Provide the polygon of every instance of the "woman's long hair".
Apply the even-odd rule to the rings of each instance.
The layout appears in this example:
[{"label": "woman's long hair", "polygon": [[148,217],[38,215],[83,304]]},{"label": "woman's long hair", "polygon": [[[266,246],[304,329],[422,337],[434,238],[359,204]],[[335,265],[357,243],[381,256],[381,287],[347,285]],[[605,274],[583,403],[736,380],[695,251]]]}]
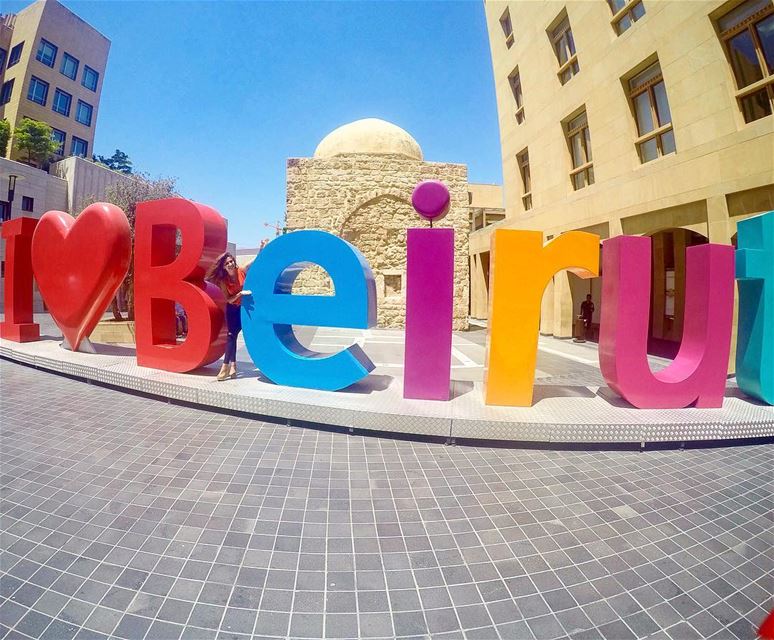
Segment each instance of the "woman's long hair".
[{"label": "woman's long hair", "polygon": [[228,258],[232,258],[236,264],[236,258],[229,252],[224,252],[219,256],[208,270],[205,276],[205,279],[210,282],[219,286],[228,279],[228,274],[225,268],[224,263]]}]

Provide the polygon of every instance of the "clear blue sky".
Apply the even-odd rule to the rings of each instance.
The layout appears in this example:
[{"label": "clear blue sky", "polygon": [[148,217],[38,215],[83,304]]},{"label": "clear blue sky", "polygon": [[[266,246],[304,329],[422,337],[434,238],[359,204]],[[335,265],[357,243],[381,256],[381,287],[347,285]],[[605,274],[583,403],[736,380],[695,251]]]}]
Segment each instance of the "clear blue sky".
[{"label": "clear blue sky", "polygon": [[[97,126],[95,153],[110,156],[116,147],[128,153],[138,170],[177,177],[181,195],[216,207],[229,221],[229,237],[240,246],[253,246],[272,233],[263,222],[282,220],[285,206],[285,158],[311,156],[318,142],[336,127],[359,118],[378,117],[403,127],[420,143],[426,160],[467,163],[471,182],[502,183],[502,175],[496,107],[483,4],[480,0],[427,2],[286,2],[90,1],[64,0],[64,4],[112,40]],[[4,11],[15,11],[29,3],[5,1]]]}]

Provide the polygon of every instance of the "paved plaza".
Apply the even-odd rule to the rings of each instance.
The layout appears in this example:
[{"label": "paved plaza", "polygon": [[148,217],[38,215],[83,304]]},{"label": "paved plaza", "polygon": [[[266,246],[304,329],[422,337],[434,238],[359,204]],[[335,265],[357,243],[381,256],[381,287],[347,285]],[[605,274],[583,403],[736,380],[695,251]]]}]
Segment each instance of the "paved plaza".
[{"label": "paved plaza", "polygon": [[2,559],[0,637],[53,639],[292,638],[574,638],[749,639],[773,603],[772,492],[774,445],[698,449],[581,451],[463,446],[366,436],[262,422],[140,397],[3,360],[1,401]]}]

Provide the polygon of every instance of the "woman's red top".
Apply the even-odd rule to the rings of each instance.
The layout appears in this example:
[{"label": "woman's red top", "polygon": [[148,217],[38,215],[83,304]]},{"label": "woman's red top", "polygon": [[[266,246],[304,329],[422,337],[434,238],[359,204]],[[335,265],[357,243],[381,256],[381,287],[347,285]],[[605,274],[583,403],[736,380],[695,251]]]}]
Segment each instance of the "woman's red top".
[{"label": "woman's red top", "polygon": [[[225,287],[229,298],[242,291],[246,275],[245,271],[241,267],[237,267],[236,282],[233,282],[228,276],[224,281]],[[236,301],[230,304],[241,305],[241,295]]]}]

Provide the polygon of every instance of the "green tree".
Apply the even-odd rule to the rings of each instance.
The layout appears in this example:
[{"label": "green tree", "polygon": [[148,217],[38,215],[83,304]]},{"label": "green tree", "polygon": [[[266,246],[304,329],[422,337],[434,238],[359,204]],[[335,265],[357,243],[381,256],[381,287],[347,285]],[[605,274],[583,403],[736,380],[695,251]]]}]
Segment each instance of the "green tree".
[{"label": "green tree", "polygon": [[111,157],[99,156],[94,156],[94,161],[103,164],[113,170],[126,174],[133,174],[133,164],[129,157],[126,153],[116,149],[114,153]]},{"label": "green tree", "polygon": [[51,139],[53,128],[46,123],[33,120],[25,117],[20,124],[14,131],[14,139],[16,149],[21,152],[26,151],[28,163],[34,161],[40,165],[46,163],[59,147],[59,143]]},{"label": "green tree", "polygon": [[7,120],[3,119],[0,122],[0,156],[5,157],[7,152],[8,143],[10,138],[11,130],[10,124]]},{"label": "green tree", "polygon": [[[132,234],[132,248],[134,244],[134,234],[137,204],[144,201],[176,197],[176,178],[164,177],[153,179],[147,174],[135,173],[107,187],[103,197],[98,199],[94,196],[89,197],[81,203],[80,211],[93,202],[99,201],[111,203],[121,208],[127,216]],[[121,286],[122,292],[126,300],[129,320],[134,320],[134,258],[132,249],[132,254],[129,270],[125,279]],[[123,319],[116,300],[114,300],[111,309],[115,319],[119,320]]]}]

